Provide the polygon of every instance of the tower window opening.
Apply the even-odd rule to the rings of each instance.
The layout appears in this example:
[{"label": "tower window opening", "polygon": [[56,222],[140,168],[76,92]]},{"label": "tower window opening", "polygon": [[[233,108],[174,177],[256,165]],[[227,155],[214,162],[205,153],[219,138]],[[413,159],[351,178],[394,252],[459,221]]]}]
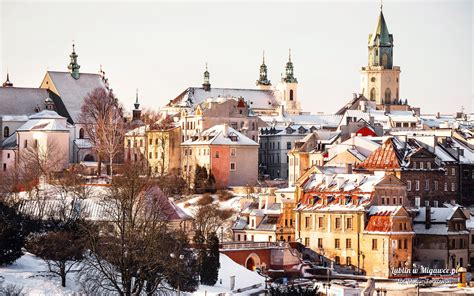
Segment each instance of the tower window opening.
[{"label": "tower window opening", "polygon": [[290,90],[290,91],[289,95],[290,93],[289,97],[291,98],[289,98],[292,102],[293,98],[293,90]]}]

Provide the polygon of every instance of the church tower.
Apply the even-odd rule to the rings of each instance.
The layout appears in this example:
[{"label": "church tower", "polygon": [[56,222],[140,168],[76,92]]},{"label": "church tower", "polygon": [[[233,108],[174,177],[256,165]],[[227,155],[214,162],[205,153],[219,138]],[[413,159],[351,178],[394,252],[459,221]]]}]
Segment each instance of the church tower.
[{"label": "church tower", "polygon": [[202,86],[205,91],[210,91],[211,87],[210,80],[210,73],[209,73],[207,64],[206,62],[206,66],[205,71],[203,75],[203,82]]},{"label": "church tower", "polygon": [[73,50],[71,54],[70,53],[70,58],[71,60],[69,66],[68,64],[68,68],[70,72],[72,77],[77,80],[80,76],[80,71],[79,73],[80,66],[77,61],[78,56],[76,52],[75,51],[75,46],[73,43]]},{"label": "church tower", "polygon": [[271,83],[269,79],[268,78],[267,71],[267,67],[265,63],[265,54],[263,51],[263,59],[262,63],[260,67],[259,79],[256,81],[256,85],[260,88],[258,89],[267,90],[271,89]]},{"label": "church tower", "polygon": [[298,81],[294,76],[294,67],[291,58],[291,48],[289,51],[289,58],[286,64],[285,72],[285,76],[283,76],[280,84],[278,88],[282,94],[282,100],[281,104],[283,105],[285,109],[288,114],[300,114],[301,111],[300,102],[298,99],[297,92]]},{"label": "church tower", "polygon": [[369,34],[368,43],[368,65],[361,68],[361,92],[365,97],[379,105],[385,105],[400,104],[399,93],[399,84],[400,66],[393,66],[393,36],[389,32],[383,13],[381,6],[377,25],[374,34]]}]

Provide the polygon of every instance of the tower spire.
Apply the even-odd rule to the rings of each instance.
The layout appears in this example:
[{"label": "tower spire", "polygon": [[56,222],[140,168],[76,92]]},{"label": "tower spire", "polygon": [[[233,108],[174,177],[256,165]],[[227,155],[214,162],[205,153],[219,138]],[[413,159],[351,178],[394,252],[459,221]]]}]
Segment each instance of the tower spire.
[{"label": "tower spire", "polygon": [[294,67],[291,58],[291,49],[289,49],[288,62],[286,63],[285,76],[283,79],[284,82],[291,83],[297,83],[297,79],[294,76]]},{"label": "tower spire", "polygon": [[72,77],[77,80],[80,76],[79,69],[80,69],[80,65],[77,62],[78,55],[76,54],[75,49],[75,45],[73,40],[72,49],[72,53],[70,54],[70,58],[71,60],[69,66],[68,64],[68,68],[70,72]]},{"label": "tower spire", "polygon": [[7,68],[7,70],[6,81],[1,85],[4,87],[13,87],[13,83],[11,81],[10,83],[9,76],[9,72]]},{"label": "tower spire", "polygon": [[210,74],[208,70],[208,65],[206,61],[206,63],[204,75],[204,80],[202,85],[205,91],[210,91],[211,86],[210,81]]},{"label": "tower spire", "polygon": [[136,90],[136,99],[134,105],[134,109],[132,112],[132,121],[137,123],[141,123],[141,111],[139,108],[140,106],[138,96],[138,87]]},{"label": "tower spire", "polygon": [[138,111],[140,104],[139,105],[138,93],[138,87],[136,90],[136,100],[134,104],[135,109],[137,109]]},{"label": "tower spire", "polygon": [[259,79],[256,81],[256,85],[259,86],[270,86],[271,84],[271,83],[267,76],[267,67],[265,63],[265,51],[263,51],[262,62],[261,66],[260,67]]}]

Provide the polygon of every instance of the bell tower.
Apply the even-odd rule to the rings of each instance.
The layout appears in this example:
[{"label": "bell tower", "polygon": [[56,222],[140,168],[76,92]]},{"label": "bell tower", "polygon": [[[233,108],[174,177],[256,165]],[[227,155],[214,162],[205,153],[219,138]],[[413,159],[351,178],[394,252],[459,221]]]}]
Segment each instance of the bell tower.
[{"label": "bell tower", "polygon": [[361,85],[360,92],[368,99],[375,102],[379,105],[385,105],[400,104],[399,91],[399,84],[400,66],[393,66],[393,35],[389,33],[388,27],[386,23],[381,4],[379,16],[376,28],[373,34],[369,34],[368,43],[368,65],[361,68]]},{"label": "bell tower", "polygon": [[282,94],[282,100],[281,104],[284,105],[286,112],[290,114],[300,114],[301,111],[300,102],[297,95],[297,90],[298,82],[294,74],[294,67],[291,58],[291,48],[289,51],[288,61],[285,68],[285,74],[282,78],[279,88]]},{"label": "bell tower", "polygon": [[271,83],[269,79],[268,78],[267,71],[267,67],[265,63],[265,52],[263,52],[263,58],[262,63],[260,67],[259,78],[256,82],[256,84],[260,89],[267,90],[271,89]]}]

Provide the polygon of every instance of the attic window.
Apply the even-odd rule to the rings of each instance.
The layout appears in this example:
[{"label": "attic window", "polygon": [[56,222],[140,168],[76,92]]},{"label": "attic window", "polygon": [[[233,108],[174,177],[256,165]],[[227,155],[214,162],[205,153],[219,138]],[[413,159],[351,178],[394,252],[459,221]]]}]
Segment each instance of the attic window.
[{"label": "attic window", "polygon": [[237,140],[237,136],[233,135],[231,136],[230,137],[231,141],[236,142],[237,142],[238,138]]}]

